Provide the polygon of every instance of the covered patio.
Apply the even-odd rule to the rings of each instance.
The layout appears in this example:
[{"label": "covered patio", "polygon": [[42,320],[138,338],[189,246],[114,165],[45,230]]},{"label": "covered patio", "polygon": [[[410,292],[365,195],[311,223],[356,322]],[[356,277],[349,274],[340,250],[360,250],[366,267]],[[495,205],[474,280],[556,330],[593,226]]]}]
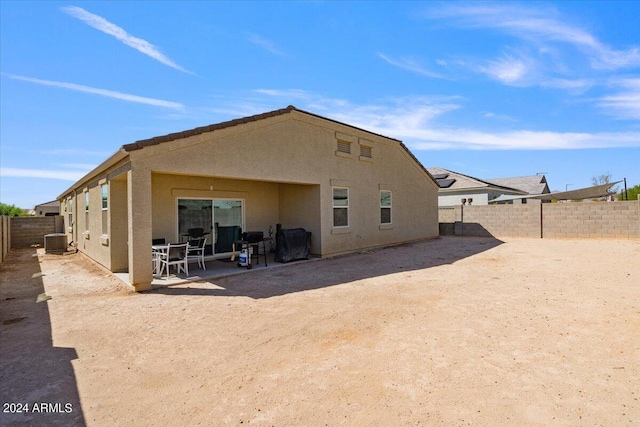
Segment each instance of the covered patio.
[{"label": "covered patio", "polygon": [[[205,257],[205,262],[206,270],[201,268],[195,261],[189,263],[188,275],[182,272],[178,273],[172,267],[168,280],[164,274],[162,277],[155,275],[151,283],[151,288],[154,289],[173,286],[191,282],[216,279],[252,272],[257,272],[274,269],[322,259],[317,257],[292,261],[286,263],[276,262],[274,253],[267,252],[267,266],[261,254],[259,263],[256,256],[252,256],[252,268],[242,267],[238,266],[238,257],[232,262],[229,257],[222,258],[210,255]],[[131,286],[128,272],[114,273],[114,276],[126,284]]]}]

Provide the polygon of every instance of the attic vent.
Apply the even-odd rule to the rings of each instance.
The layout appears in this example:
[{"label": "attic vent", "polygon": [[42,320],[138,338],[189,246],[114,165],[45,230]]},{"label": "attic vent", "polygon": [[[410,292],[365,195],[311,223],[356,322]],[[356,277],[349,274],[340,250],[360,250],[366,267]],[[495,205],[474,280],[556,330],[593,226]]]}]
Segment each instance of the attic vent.
[{"label": "attic vent", "polygon": [[360,145],[360,156],[363,157],[368,158],[372,158],[372,149],[370,146]]},{"label": "attic vent", "polygon": [[350,142],[338,140],[337,143],[337,151],[343,153],[347,154],[351,154],[351,146]]}]

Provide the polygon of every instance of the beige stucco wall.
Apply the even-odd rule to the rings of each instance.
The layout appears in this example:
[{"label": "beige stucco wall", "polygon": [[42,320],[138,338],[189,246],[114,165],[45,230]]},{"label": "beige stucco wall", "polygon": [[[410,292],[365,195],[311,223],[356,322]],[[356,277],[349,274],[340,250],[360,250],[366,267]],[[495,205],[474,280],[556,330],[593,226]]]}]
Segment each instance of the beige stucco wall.
[{"label": "beige stucco wall", "polygon": [[128,270],[128,233],[127,210],[127,185],[126,174],[122,174],[109,182],[109,243],[111,260],[110,269],[115,272],[123,272]]},{"label": "beige stucco wall", "polygon": [[[152,201],[152,222],[153,238],[164,238],[169,242],[179,242],[177,219],[178,211],[177,198],[222,199],[241,199],[244,203],[244,218],[243,231],[263,231],[266,235],[270,226],[275,227],[279,217],[279,184],[259,181],[235,180],[179,175],[173,175],[154,173],[152,177],[153,196]],[[212,185],[214,190],[209,190]]]},{"label": "beige stucco wall", "polygon": [[280,192],[279,207],[280,217],[279,222],[283,228],[303,228],[312,233],[311,238],[311,253],[315,255],[320,255],[322,251],[321,241],[320,237],[321,233],[320,185],[308,185],[280,184]]},{"label": "beige stucco wall", "polygon": [[[319,184],[319,222],[311,225],[318,231],[310,230],[323,246],[312,248],[324,256],[367,248],[438,236],[436,186],[398,142],[297,112],[292,113],[144,148],[130,153],[132,162],[154,171],[153,224],[155,237],[176,238],[175,198],[181,188],[196,198],[208,194],[211,178],[216,191],[235,191],[248,197],[264,197],[259,204],[247,198],[246,211],[246,229],[266,229],[277,222],[289,222],[280,219],[281,213],[287,221],[291,214],[279,212],[277,201],[280,194],[276,184]],[[332,224],[332,186],[347,186],[350,190],[350,228],[335,230]],[[379,212],[380,189],[393,190],[392,227],[380,227]],[[352,155],[336,155],[337,139],[351,141]],[[360,159],[359,143],[372,147],[373,159]],[[192,192],[199,187],[203,192]],[[192,176],[180,178],[184,173]],[[216,181],[224,176],[226,181]],[[286,190],[281,197],[288,197]]]},{"label": "beige stucco wall", "polygon": [[[104,163],[106,169],[94,175],[90,174],[60,198],[74,197],[74,227],[67,229],[78,243],[78,249],[114,271],[129,270],[130,280],[137,288],[146,289],[151,276],[150,245],[151,238],[164,238],[168,241],[178,241],[177,218],[177,198],[228,198],[244,200],[244,231],[264,231],[280,223],[286,228],[302,227],[312,232],[312,254],[326,256],[438,236],[437,186],[399,142],[294,110],[288,113],[146,147],[125,153],[122,149]],[[333,228],[333,190],[334,186],[349,187],[349,228]],[[109,182],[109,234],[101,237],[100,182]],[[392,190],[392,225],[380,225],[380,190]],[[89,191],[91,204],[88,239],[83,236],[85,229],[83,192]],[[351,142],[352,154],[337,153],[337,140]],[[371,147],[372,159],[360,157],[360,145]]]}]

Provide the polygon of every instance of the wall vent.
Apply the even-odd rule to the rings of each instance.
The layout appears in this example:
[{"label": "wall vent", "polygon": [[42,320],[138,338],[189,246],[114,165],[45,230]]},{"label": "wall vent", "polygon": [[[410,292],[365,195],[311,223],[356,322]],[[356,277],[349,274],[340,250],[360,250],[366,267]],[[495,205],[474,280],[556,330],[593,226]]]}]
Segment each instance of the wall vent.
[{"label": "wall vent", "polygon": [[370,146],[360,145],[360,156],[363,157],[368,158],[372,158],[372,149]]},{"label": "wall vent", "polygon": [[337,151],[341,153],[350,154],[351,154],[351,144],[350,142],[338,140],[337,143]]}]

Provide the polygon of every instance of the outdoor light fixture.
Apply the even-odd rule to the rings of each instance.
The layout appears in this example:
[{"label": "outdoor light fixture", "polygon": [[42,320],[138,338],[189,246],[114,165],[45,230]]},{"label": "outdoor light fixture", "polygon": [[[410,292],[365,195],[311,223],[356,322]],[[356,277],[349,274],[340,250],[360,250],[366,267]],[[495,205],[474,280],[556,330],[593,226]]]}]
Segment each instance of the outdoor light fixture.
[{"label": "outdoor light fixture", "polygon": [[466,204],[467,200],[466,198],[462,198],[461,200],[461,204],[464,205]]},{"label": "outdoor light fixture", "polygon": [[468,204],[471,205],[473,200],[474,199],[470,198],[468,200]]}]

